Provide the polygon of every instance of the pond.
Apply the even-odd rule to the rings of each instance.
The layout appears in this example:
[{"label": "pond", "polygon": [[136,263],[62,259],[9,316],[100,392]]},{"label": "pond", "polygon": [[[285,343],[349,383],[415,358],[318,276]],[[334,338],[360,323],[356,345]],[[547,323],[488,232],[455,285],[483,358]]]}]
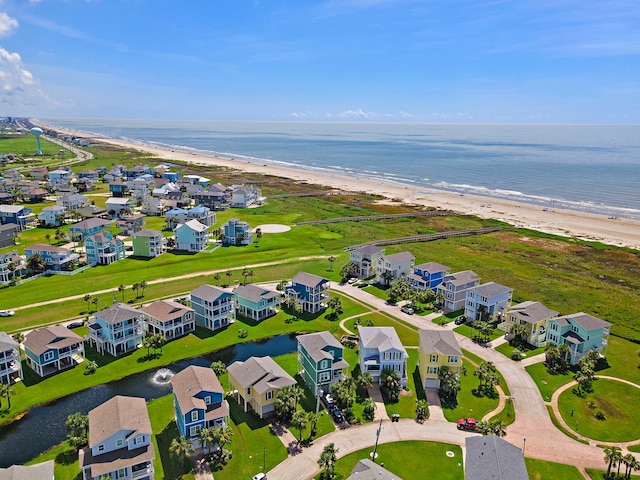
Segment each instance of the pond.
[{"label": "pond", "polygon": [[209,366],[213,360],[221,360],[227,365],[239,360],[244,361],[252,356],[277,356],[297,351],[296,336],[292,334],[278,336],[263,340],[249,342],[230,346],[202,357],[182,360],[168,365],[163,368],[139,373],[104,385],[100,385],[68,396],[46,405],[34,407],[22,419],[0,428],[0,468],[5,468],[11,465],[24,463],[66,439],[65,421],[70,414],[78,412],[86,414],[92,409],[116,395],[144,397],[148,401],[169,394],[171,390],[170,377],[190,365]]}]

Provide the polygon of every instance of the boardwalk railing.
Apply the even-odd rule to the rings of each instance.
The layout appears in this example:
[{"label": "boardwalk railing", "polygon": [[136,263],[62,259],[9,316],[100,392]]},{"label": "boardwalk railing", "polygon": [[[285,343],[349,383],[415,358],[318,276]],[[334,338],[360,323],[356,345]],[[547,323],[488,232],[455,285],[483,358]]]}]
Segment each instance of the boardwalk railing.
[{"label": "boardwalk railing", "polygon": [[295,197],[318,197],[336,195],[357,195],[363,192],[356,192],[337,190],[330,190],[332,191],[318,192],[304,192],[284,194],[274,195],[270,195],[266,198],[277,199]]},{"label": "boardwalk railing", "polygon": [[369,245],[382,246],[406,243],[424,242],[454,237],[478,235],[499,231],[502,227],[486,227],[479,229],[459,230],[444,232],[433,234],[428,234],[405,237],[378,240],[352,246],[345,247],[345,251],[351,251]]},{"label": "boardwalk railing", "polygon": [[343,217],[311,221],[300,222],[296,223],[297,226],[306,225],[322,224],[344,222],[353,222],[371,220],[376,220],[400,218],[430,217],[451,215],[451,212],[446,211],[435,210],[433,211],[414,213],[375,215],[365,216]]}]

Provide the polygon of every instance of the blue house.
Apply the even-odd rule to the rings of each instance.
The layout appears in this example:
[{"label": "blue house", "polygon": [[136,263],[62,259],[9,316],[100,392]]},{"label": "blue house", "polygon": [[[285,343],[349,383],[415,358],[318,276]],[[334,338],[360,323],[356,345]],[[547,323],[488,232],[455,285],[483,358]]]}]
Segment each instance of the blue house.
[{"label": "blue house", "polygon": [[248,284],[250,285],[242,285],[237,287],[234,292],[236,299],[238,313],[254,320],[259,321],[274,315],[277,313],[277,309],[280,304],[280,293],[263,288],[256,285]]},{"label": "blue house", "polygon": [[175,228],[175,226],[182,223],[186,223],[191,220],[196,220],[204,225],[208,227],[216,223],[216,214],[207,207],[200,205],[198,205],[189,209],[174,208],[166,212],[165,214],[167,226],[171,229]]},{"label": "blue house", "polygon": [[450,267],[433,262],[426,263],[414,266],[413,273],[408,275],[407,279],[414,289],[419,290],[435,290],[437,286],[443,283],[445,276],[450,273]]},{"label": "blue house", "polygon": [[479,320],[483,320],[492,322],[501,320],[503,315],[511,304],[513,289],[494,282],[490,282],[473,287],[468,290],[466,295],[465,312],[466,318],[472,321]]},{"label": "blue house", "polygon": [[210,330],[216,330],[225,327],[234,321],[235,317],[235,300],[233,294],[219,288],[205,284],[197,288],[191,292],[191,306],[194,310],[196,323]]},{"label": "blue house", "polygon": [[128,192],[128,188],[127,184],[121,181],[113,181],[109,183],[109,191],[113,197],[121,197],[125,196]]},{"label": "blue house", "polygon": [[57,227],[62,225],[64,221],[65,215],[65,208],[60,205],[51,205],[43,208],[41,213],[38,216],[39,221],[46,227]]},{"label": "blue house", "polygon": [[224,237],[223,244],[228,245],[249,245],[252,241],[252,234],[247,222],[241,221],[234,217],[224,224],[223,229]]},{"label": "blue house", "polygon": [[328,300],[328,291],[330,287],[330,280],[311,274],[303,272],[299,272],[292,280],[291,285],[286,288],[286,292],[287,296],[295,298],[296,303],[300,304],[305,312],[316,313],[326,308],[325,301]]},{"label": "blue house", "polygon": [[175,417],[179,435],[189,439],[197,449],[202,446],[198,437],[201,429],[221,426],[229,422],[229,404],[224,398],[224,391],[216,375],[211,368],[192,365],[180,371],[171,378],[173,392]]},{"label": "blue house", "polygon": [[170,182],[174,183],[178,181],[180,177],[180,176],[179,172],[172,172],[168,171],[170,172],[163,172],[160,177],[166,179]]},{"label": "blue house", "polygon": [[100,232],[86,238],[85,243],[86,259],[88,263],[95,265],[108,265],[114,262],[125,258],[125,246],[123,241],[115,237],[109,232]]},{"label": "blue house", "polygon": [[83,361],[84,351],[83,338],[64,326],[57,325],[36,329],[26,334],[23,342],[27,363],[39,376],[43,377],[64,369],[70,368]]},{"label": "blue house", "polygon": [[567,344],[570,346],[570,360],[571,364],[577,364],[582,357],[586,355],[589,351],[595,351],[605,356],[608,344],[608,340],[610,332],[611,323],[605,321],[585,313],[581,312],[574,314],[548,319],[547,338],[548,342],[558,345]]},{"label": "blue house", "polygon": [[69,227],[69,232],[72,238],[78,238],[79,240],[83,240],[90,236],[98,233],[110,227],[111,222],[107,220],[95,217],[81,221]]},{"label": "blue house", "polygon": [[38,254],[41,256],[45,264],[45,270],[61,271],[70,269],[73,265],[73,263],[79,259],[79,255],[72,252],[72,250],[65,248],[42,244],[36,244],[25,248],[25,256],[27,261],[33,255]]},{"label": "blue house", "polygon": [[145,334],[144,329],[144,313],[129,306],[121,303],[114,303],[113,306],[95,313],[93,322],[89,324],[89,335],[88,340],[96,349],[100,354],[108,353],[114,356],[118,356],[136,349],[140,345]]},{"label": "blue house", "polygon": [[183,224],[179,224],[174,230],[176,247],[178,250],[182,250],[190,252],[199,252],[205,250],[208,245],[208,234],[207,227],[196,220],[191,220]]},{"label": "blue house", "polygon": [[297,336],[298,344],[298,361],[306,384],[316,396],[320,389],[328,393],[330,385],[346,378],[347,370],[349,365],[344,359],[343,353],[344,347],[329,331],[313,333]]},{"label": "blue house", "polygon": [[4,225],[7,224],[16,224],[21,231],[33,226],[35,219],[35,215],[31,209],[20,205],[0,205],[0,224]]}]

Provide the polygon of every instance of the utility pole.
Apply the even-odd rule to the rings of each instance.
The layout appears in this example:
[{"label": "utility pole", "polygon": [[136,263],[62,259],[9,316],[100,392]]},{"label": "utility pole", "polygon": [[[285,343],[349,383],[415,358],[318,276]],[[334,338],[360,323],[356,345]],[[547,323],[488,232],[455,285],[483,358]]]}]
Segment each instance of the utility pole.
[{"label": "utility pole", "polygon": [[379,426],[376,432],[376,439],[373,452],[372,453],[372,460],[375,464],[376,458],[376,452],[380,434],[382,429],[382,420],[381,418]]}]

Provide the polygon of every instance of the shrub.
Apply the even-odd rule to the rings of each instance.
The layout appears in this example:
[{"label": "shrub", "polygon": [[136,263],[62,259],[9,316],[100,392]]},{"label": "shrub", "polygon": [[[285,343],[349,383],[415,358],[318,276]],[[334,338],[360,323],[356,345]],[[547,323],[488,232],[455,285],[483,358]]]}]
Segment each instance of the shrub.
[{"label": "shrub", "polygon": [[604,411],[600,409],[596,409],[594,413],[595,418],[602,421],[605,420],[606,420],[606,415]]},{"label": "shrub", "polygon": [[590,400],[588,403],[588,407],[591,409],[595,409],[597,406],[596,402],[594,400]]},{"label": "shrub", "polygon": [[238,337],[241,338],[246,338],[248,335],[248,331],[245,329],[239,329],[238,332]]},{"label": "shrub", "polygon": [[515,361],[520,361],[522,358],[522,351],[518,348],[514,348],[511,354],[511,359]]}]

